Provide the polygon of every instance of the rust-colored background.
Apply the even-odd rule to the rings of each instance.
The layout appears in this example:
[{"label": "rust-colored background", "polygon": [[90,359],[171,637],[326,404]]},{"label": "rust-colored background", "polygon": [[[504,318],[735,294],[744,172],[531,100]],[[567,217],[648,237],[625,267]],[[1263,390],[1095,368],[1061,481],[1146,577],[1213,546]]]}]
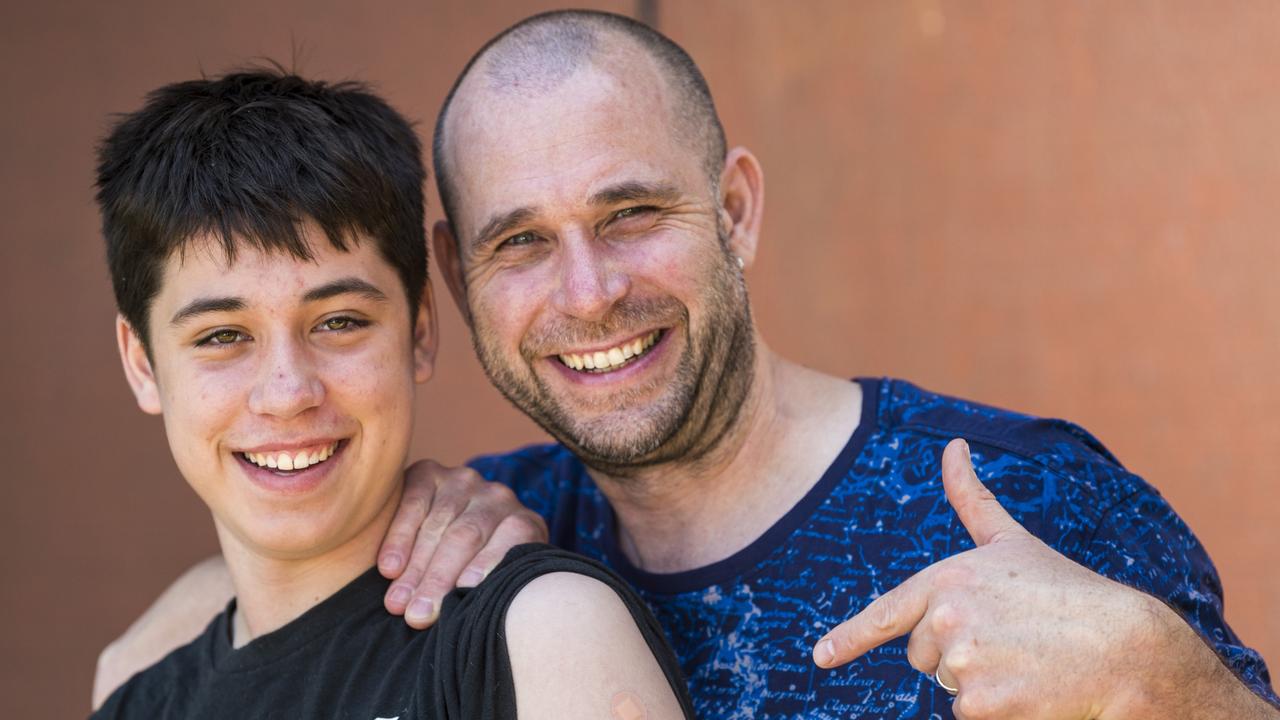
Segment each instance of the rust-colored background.
[{"label": "rust-colored background", "polygon": [[[1207,545],[1224,576],[1230,621],[1274,664],[1280,664],[1280,517],[1272,454],[1280,450],[1280,241],[1280,95],[1280,7],[1273,2],[795,2],[619,2],[599,6],[648,16],[690,51],[707,73],[732,141],[754,148],[767,171],[768,198],[762,254],[749,276],[758,320],[775,348],[836,375],[894,374],[935,389],[1082,423],[1167,495]],[[73,717],[86,712],[95,653],[184,567],[216,550],[206,513],[171,465],[160,422],[137,411],[119,370],[112,334],[113,310],[91,191],[93,148],[113,112],[134,110],[150,88],[262,57],[290,60],[314,77],[366,79],[427,131],[447,87],[472,51],[497,30],[548,3],[436,1],[26,2],[6,1],[0,21],[0,238],[4,473],[0,717]],[[443,352],[437,377],[421,395],[415,453],[453,462],[541,437],[488,386],[477,367],[456,311],[446,300],[442,313]]]}]

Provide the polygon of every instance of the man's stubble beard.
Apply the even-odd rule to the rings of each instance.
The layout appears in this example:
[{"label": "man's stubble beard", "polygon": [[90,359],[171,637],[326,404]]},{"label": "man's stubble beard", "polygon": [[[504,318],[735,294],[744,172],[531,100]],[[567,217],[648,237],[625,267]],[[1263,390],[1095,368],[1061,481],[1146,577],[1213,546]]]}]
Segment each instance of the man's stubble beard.
[{"label": "man's stubble beard", "polygon": [[626,477],[659,464],[696,462],[715,449],[734,426],[752,385],[755,351],[753,327],[744,279],[721,237],[724,256],[717,263],[704,298],[708,314],[700,328],[692,328],[687,308],[673,299],[658,301],[621,300],[603,322],[554,328],[540,333],[533,346],[563,347],[617,335],[620,330],[649,328],[656,319],[671,332],[683,327],[686,341],[674,375],[647,410],[640,408],[641,397],[651,395],[651,387],[623,392],[612,404],[619,409],[593,421],[582,421],[560,403],[531,366],[546,354],[521,348],[522,373],[500,360],[500,354],[484,340],[491,336],[477,319],[472,340],[482,366],[492,383],[510,402],[578,456],[586,465],[611,476]]}]

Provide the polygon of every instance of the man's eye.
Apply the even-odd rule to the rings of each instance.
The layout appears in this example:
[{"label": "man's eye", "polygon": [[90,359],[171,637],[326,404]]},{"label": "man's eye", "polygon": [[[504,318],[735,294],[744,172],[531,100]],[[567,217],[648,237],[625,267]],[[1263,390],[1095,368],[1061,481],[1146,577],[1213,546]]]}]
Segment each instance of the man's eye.
[{"label": "man's eye", "polygon": [[532,243],[536,239],[533,233],[527,232],[522,232],[506,239],[499,245],[499,249],[503,249],[511,247],[517,247],[526,246]]},{"label": "man's eye", "polygon": [[613,219],[618,220],[630,218],[645,214],[654,210],[654,206],[636,206],[622,209],[614,213]]},{"label": "man's eye", "polygon": [[230,329],[220,329],[206,336],[197,342],[197,346],[213,346],[230,345],[239,342],[243,338],[247,339],[247,336],[239,331]]}]

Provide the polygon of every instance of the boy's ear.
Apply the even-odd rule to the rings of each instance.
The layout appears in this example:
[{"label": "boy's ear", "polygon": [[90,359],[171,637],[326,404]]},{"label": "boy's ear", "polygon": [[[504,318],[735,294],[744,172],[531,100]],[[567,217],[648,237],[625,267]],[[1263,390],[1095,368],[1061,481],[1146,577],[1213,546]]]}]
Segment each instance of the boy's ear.
[{"label": "boy's ear", "polygon": [[415,321],[413,333],[414,378],[416,383],[423,383],[430,379],[434,370],[434,363],[438,346],[438,332],[432,284],[429,279],[425,285]]},{"label": "boy's ear", "polygon": [[470,327],[471,319],[466,294],[466,285],[457,241],[448,222],[441,219],[435,223],[432,230],[433,248],[441,273],[450,292],[465,321]]},{"label": "boy's ear", "polygon": [[116,333],[120,355],[124,371],[140,409],[149,414],[160,415],[162,411],[158,387],[153,368],[142,341],[131,326],[122,316],[118,315],[116,321]]}]

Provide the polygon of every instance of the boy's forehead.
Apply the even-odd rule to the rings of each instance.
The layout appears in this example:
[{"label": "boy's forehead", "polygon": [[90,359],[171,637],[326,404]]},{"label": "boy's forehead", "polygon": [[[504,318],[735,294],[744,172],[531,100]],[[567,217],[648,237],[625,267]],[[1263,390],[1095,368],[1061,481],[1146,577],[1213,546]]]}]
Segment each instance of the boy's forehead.
[{"label": "boy's forehead", "polygon": [[372,242],[356,239],[348,242],[346,251],[335,248],[321,232],[320,237],[306,236],[306,247],[309,257],[301,257],[287,248],[275,247],[264,248],[248,240],[236,240],[230,247],[219,237],[211,235],[193,237],[167,258],[162,267],[155,310],[162,311],[193,297],[213,294],[232,295],[249,299],[258,298],[266,304],[280,304],[301,299],[309,289],[337,278],[358,278],[377,287],[397,280],[395,270],[382,256]]}]

